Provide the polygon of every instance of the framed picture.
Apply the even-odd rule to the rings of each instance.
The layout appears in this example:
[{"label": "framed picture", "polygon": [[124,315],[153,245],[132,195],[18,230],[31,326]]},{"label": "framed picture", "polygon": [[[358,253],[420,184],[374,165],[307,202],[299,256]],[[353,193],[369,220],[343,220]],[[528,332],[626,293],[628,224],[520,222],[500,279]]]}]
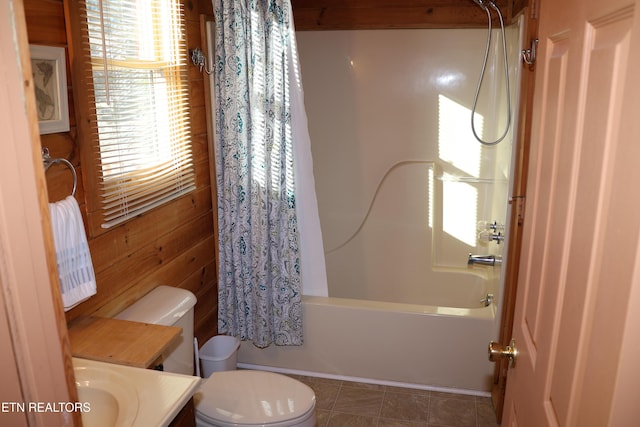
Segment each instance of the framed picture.
[{"label": "framed picture", "polygon": [[30,45],[31,63],[35,89],[37,112],[39,124],[40,134],[64,132],[69,130],[69,115],[67,89],[65,49],[58,47]]}]

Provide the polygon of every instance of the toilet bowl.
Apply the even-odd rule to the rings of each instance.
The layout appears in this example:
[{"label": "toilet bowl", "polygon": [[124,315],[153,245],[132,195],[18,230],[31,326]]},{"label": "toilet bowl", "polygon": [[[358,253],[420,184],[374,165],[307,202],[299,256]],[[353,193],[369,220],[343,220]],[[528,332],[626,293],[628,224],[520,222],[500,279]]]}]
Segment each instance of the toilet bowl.
[{"label": "toilet bowl", "polygon": [[[215,372],[208,378],[203,379],[199,388],[194,395],[196,414],[196,426],[203,427],[251,426],[278,427],[312,427],[316,425],[315,408],[315,394],[310,387],[294,379],[281,374],[255,370],[234,370],[230,371]],[[193,346],[193,309],[196,299],[193,293],[183,289],[165,286],[159,286],[115,317],[119,319],[171,326],[182,327],[182,333],[176,343],[163,354],[163,366],[165,371],[192,375],[194,363]]]},{"label": "toilet bowl", "polygon": [[270,372],[246,370],[214,372],[201,386],[194,396],[196,411],[196,426],[200,427],[250,426],[287,427],[291,426],[310,427],[315,426],[315,395],[309,387],[287,376]]}]

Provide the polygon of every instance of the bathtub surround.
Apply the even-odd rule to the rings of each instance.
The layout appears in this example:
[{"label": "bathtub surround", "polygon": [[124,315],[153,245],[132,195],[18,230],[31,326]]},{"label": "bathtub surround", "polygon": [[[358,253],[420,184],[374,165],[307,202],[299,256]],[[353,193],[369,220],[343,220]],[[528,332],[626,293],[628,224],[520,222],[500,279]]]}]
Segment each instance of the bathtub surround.
[{"label": "bathtub surround", "polygon": [[[300,112],[301,98],[299,77],[292,20],[291,3],[287,0],[267,3],[259,2],[249,4],[243,0],[218,0],[214,2],[216,20],[216,74],[215,78],[216,118],[216,160],[219,230],[219,305],[218,332],[238,336],[262,348],[274,343],[278,345],[302,345],[302,295],[301,270],[306,262],[300,257],[314,254],[300,247],[298,206],[299,173],[311,174],[311,169],[295,167],[296,157],[301,150],[309,152],[308,137],[296,139],[304,130],[305,119],[298,128],[292,125],[292,101]],[[307,146],[294,147],[299,141]],[[307,185],[313,185],[313,180],[306,179]]]},{"label": "bathtub surround", "polygon": [[[429,30],[308,31],[297,34],[314,163],[314,171],[326,258],[329,296],[436,305],[446,305],[429,299],[442,293],[430,288],[447,286],[443,273],[474,274],[467,264],[469,253],[501,256],[505,245],[478,241],[477,223],[481,221],[505,223],[512,149],[510,139],[492,147],[483,146],[474,138],[470,125],[470,117],[486,40],[486,29],[433,29]],[[487,140],[500,136],[506,125],[505,89],[500,30],[493,30],[494,45],[476,107],[476,130]],[[517,25],[507,29],[510,75],[516,82],[519,29]]]},{"label": "bathtub surround", "polygon": [[[259,350],[243,343],[238,354],[239,365],[268,367],[342,378],[356,377],[379,383],[394,382],[432,390],[461,390],[467,393],[487,393],[492,385],[494,365],[487,360],[487,344],[498,336],[502,270],[506,265],[468,265],[468,253],[501,256],[506,242],[478,242],[478,222],[505,223],[512,151],[510,140],[487,148],[474,138],[468,123],[487,33],[485,29],[299,32],[300,56],[314,160],[314,169],[326,254],[329,297],[304,297],[303,304],[305,342],[303,346]],[[505,108],[489,95],[504,87],[501,56],[485,79],[476,113],[481,115],[485,139],[504,129]],[[516,24],[506,30],[512,88],[517,86],[520,27]],[[487,294],[495,295],[492,303],[486,305]],[[517,105],[517,93],[512,93],[512,105]]]}]

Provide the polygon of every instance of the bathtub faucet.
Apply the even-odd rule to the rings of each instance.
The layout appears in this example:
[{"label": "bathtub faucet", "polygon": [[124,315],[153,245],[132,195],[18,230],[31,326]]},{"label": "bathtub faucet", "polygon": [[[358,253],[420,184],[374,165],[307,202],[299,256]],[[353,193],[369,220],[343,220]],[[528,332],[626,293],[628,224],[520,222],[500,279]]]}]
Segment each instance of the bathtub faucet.
[{"label": "bathtub faucet", "polygon": [[474,255],[470,253],[468,257],[468,265],[480,264],[481,265],[488,265],[493,266],[502,264],[502,258],[498,256],[492,255]]},{"label": "bathtub faucet", "polygon": [[485,297],[480,300],[481,304],[482,302],[484,306],[487,307],[491,304],[494,299],[494,295],[491,293],[487,293]]}]

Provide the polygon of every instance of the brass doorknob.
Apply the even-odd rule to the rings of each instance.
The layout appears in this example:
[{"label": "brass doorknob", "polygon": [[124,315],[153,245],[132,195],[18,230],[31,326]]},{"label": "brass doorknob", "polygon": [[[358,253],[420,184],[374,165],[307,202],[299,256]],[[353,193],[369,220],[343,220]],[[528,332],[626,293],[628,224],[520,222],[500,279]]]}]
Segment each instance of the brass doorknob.
[{"label": "brass doorknob", "polygon": [[508,358],[510,362],[509,367],[515,367],[515,364],[518,353],[518,351],[515,344],[515,340],[512,339],[509,346],[504,346],[500,344],[493,341],[489,343],[488,350],[489,356],[489,360],[493,362],[498,360],[504,357]]}]

